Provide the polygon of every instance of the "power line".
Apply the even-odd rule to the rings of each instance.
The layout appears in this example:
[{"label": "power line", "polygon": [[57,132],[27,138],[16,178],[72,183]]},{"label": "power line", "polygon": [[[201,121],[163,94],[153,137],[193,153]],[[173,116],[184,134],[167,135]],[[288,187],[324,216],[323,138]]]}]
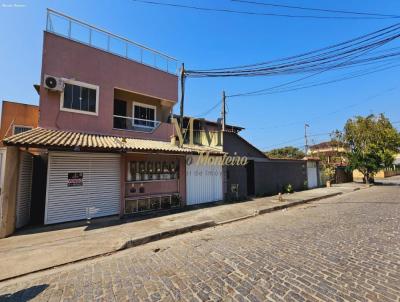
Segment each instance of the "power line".
[{"label": "power line", "polygon": [[[388,64],[385,64],[385,68],[376,69],[375,67],[359,71],[358,73],[345,77],[335,79],[327,81],[316,83],[312,83],[308,84],[306,83],[302,86],[294,86],[285,90],[280,90],[276,91],[271,88],[271,91],[260,94],[249,95],[250,97],[289,92],[326,85],[342,81],[350,80],[356,78],[395,68],[400,66],[400,64],[396,64],[392,65]],[[400,87],[396,86],[391,88],[383,90],[383,91],[375,95],[368,97],[361,102],[344,107],[343,108],[326,114],[327,115],[334,114],[341,111],[345,109],[351,108],[364,103],[379,96],[383,94],[400,88]],[[216,109],[222,103],[219,101],[206,111],[199,115],[198,116],[202,117],[206,116]],[[297,125],[304,122],[299,122],[284,124],[283,126]],[[228,107],[229,102],[226,102]],[[258,129],[263,129],[262,127]],[[283,125],[277,126],[279,127]]]},{"label": "power line", "polygon": [[[302,81],[309,78],[314,77],[327,71],[329,71],[340,65],[341,63],[340,64],[331,66],[327,68],[307,76],[294,80],[277,85],[274,86],[269,88],[253,91],[250,92],[240,93],[233,95],[227,97],[235,97],[252,95],[253,94],[263,92],[267,90],[272,89],[283,87],[294,83]],[[371,51],[371,49],[368,49],[362,53],[357,55],[356,57],[359,57]],[[349,60],[345,61],[346,62],[347,62],[354,59],[352,56]]]},{"label": "power line", "polygon": [[[231,95],[227,97],[243,96],[250,97],[266,95],[274,94],[291,92],[320,86],[327,85],[356,78],[362,77],[368,75],[384,71],[395,68],[400,66],[400,64],[386,64],[377,69],[376,67],[364,70],[365,71],[360,71],[356,74],[352,73],[346,73],[351,75],[331,80],[314,83],[305,84],[301,85],[294,85],[290,87],[281,89],[281,90],[276,89],[275,90],[276,86],[264,89],[259,93],[254,93],[246,95]],[[387,66],[384,69],[383,66]]]},{"label": "power line", "polygon": [[237,10],[221,8],[214,8],[197,6],[187,5],[175,3],[163,2],[144,0],[131,0],[133,1],[148,4],[154,5],[171,7],[187,9],[203,11],[212,12],[218,12],[236,14],[248,15],[278,17],[292,18],[313,19],[339,19],[346,20],[385,19],[392,19],[393,17],[364,16],[360,17],[348,16],[335,16],[301,15],[284,14],[272,13],[268,13],[249,11]]},{"label": "power line", "polygon": [[[304,140],[304,136],[300,137],[288,140],[280,143],[267,146],[264,148],[271,148],[278,147],[284,145],[301,140]],[[326,136],[331,134],[331,132],[326,132],[328,133],[319,133],[315,134],[307,135],[307,137],[319,137]]]},{"label": "power line", "polygon": [[274,7],[285,8],[302,10],[313,11],[325,12],[332,13],[349,14],[358,15],[373,16],[380,17],[399,18],[400,16],[396,15],[391,15],[376,13],[362,12],[354,11],[338,10],[328,9],[314,8],[298,6],[286,5],[273,3],[259,2],[255,1],[237,0],[232,0],[230,1],[236,2],[252,4],[257,5]]},{"label": "power line", "polygon": [[[286,89],[278,90],[274,90],[272,86],[269,92],[249,95],[249,97],[266,95],[290,92],[321,86],[348,80],[380,72],[394,68],[399,67],[400,64],[395,64],[391,65],[387,63],[377,70],[376,67],[358,71],[357,73],[347,73],[344,75],[349,75],[343,77],[321,82],[313,83],[306,83],[301,86],[293,86]],[[207,110],[197,116],[203,117],[206,116],[216,109],[222,103],[219,101]],[[388,92],[400,88],[400,87],[395,87],[388,89],[386,89],[382,92]],[[350,105],[343,108],[350,108],[356,105]],[[379,93],[378,95],[371,97],[373,98],[379,96],[383,93]],[[289,125],[293,125],[293,123],[290,123],[283,126]],[[298,124],[303,122],[296,123],[294,124]],[[228,97],[234,97],[234,95]],[[368,98],[365,100],[369,100],[369,96]],[[228,107],[228,102],[226,102],[226,103]],[[331,114],[336,113],[335,111]]]},{"label": "power line", "polygon": [[[362,99],[359,102],[348,105],[326,113],[316,115],[310,118],[306,119],[307,122],[309,122],[324,118],[326,116],[330,116],[351,108],[361,105],[363,105],[372,100],[378,97],[388,93],[395,90],[400,89],[400,85],[396,85],[396,86],[385,89],[375,94]],[[275,129],[284,127],[297,125],[304,124],[304,120],[302,121],[298,121],[290,123],[283,124],[277,125],[272,125],[268,127],[259,128],[259,127],[249,129],[259,129],[261,130],[274,128]]]},{"label": "power line", "polygon": [[[325,53],[331,53],[335,51],[342,50],[348,48],[353,45],[358,45],[366,41],[362,39],[368,39],[366,38],[372,39],[369,37],[375,38],[381,35],[389,30],[397,30],[400,23],[393,25],[376,31],[371,33],[365,34],[361,36],[348,40],[321,48],[303,53],[296,55],[268,61],[251,64],[236,66],[233,67],[215,68],[203,70],[197,70],[200,71],[205,71],[203,72],[212,71],[220,71],[245,68],[261,66],[269,64],[288,61],[289,62],[297,62],[292,60],[306,57],[311,58],[320,58],[321,54],[309,57],[311,55],[321,53],[324,51],[329,51]],[[338,47],[342,47],[338,49]]]},{"label": "power line", "polygon": [[208,115],[210,113],[217,108],[218,108],[221,103],[221,101],[219,101],[209,109],[201,114],[197,115],[200,117],[204,117]]},{"label": "power line", "polygon": [[370,49],[374,49],[382,46],[396,39],[400,36],[400,23],[396,24],[368,34],[326,47],[297,55],[270,61],[239,66],[198,70],[186,70],[185,75],[189,77],[218,77],[249,76],[261,76],[304,73],[314,71],[337,65],[342,68],[351,65],[360,64],[364,64],[365,62],[381,60],[391,56],[398,56],[399,52],[395,52],[388,55],[367,58],[363,61],[358,61],[352,62],[349,60],[344,63],[343,61],[354,55],[361,54]]}]

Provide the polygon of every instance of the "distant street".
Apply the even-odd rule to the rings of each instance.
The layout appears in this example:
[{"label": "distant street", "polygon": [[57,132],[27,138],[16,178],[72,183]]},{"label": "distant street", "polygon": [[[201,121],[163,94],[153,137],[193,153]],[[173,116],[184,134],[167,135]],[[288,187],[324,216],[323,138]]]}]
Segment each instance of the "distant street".
[{"label": "distant street", "polygon": [[206,230],[187,234],[156,242],[100,258],[0,283],[0,301],[94,301],[293,301],[400,301],[400,186],[387,184],[285,210]]}]

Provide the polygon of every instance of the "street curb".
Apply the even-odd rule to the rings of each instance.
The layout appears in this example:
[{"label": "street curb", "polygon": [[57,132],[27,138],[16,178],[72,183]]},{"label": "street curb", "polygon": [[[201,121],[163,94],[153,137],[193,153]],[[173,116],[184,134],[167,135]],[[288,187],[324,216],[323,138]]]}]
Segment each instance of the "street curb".
[{"label": "street curb", "polygon": [[215,226],[218,225],[212,220],[207,221],[175,229],[169,230],[154,234],[134,239],[126,241],[119,249],[115,251],[119,251],[145,244],[151,242],[156,241],[167,238],[182,234],[191,232]]},{"label": "street curb", "polygon": [[322,196],[305,199],[286,204],[266,209],[260,210],[259,213],[260,215],[276,211],[295,206],[311,202],[329,198],[341,195],[344,193],[342,192],[338,192],[334,193]]},{"label": "street curb", "polygon": [[[91,260],[106,256],[111,255],[117,252],[142,245],[182,234],[205,229],[207,228],[224,225],[230,223],[255,217],[259,215],[265,214],[281,210],[287,208],[311,202],[345,194],[345,192],[337,192],[332,194],[296,201],[281,205],[274,206],[270,208],[254,211],[254,214],[244,216],[216,223],[214,220],[208,220],[203,222],[165,231],[158,233],[126,241],[121,247],[109,252],[99,254],[83,258],[57,265],[32,271],[30,272],[0,280],[0,282],[3,282],[22,277],[35,273],[56,269],[67,265],[79,263],[84,261]],[[352,191],[356,191],[365,188],[356,188]]]},{"label": "street curb", "polygon": [[223,225],[228,224],[230,223],[239,221],[251,218],[253,218],[259,215],[257,211],[254,211],[256,212],[252,215],[241,216],[241,217],[231,219],[215,223],[217,224],[215,225]]},{"label": "street curb", "polygon": [[111,251],[78,259],[76,260],[40,269],[14,276],[2,279],[0,279],[0,282],[4,282],[26,276],[32,274],[50,270],[55,269],[69,265],[79,263],[85,261],[96,259],[102,257],[108,256],[123,250],[133,247],[145,244],[151,242],[156,241],[177,235],[191,232],[211,227],[216,226],[216,224],[213,220],[209,220],[196,224],[194,224],[179,228],[170,230],[131,240],[126,241],[121,247]]},{"label": "street curb", "polygon": [[191,225],[158,233],[142,237],[129,240],[122,245],[117,251],[119,251],[138,246],[163,239],[186,233],[204,229],[208,228],[227,224],[255,217],[259,215],[281,210],[287,208],[310,202],[328,198],[344,194],[341,192],[337,192],[331,194],[297,201],[285,204],[272,207],[267,209],[263,209],[258,211],[254,211],[254,214],[250,215],[243,216],[220,222],[215,222],[214,220],[210,220],[196,224]]},{"label": "street curb", "polygon": [[341,195],[344,193],[342,192],[336,192],[338,193],[334,193],[322,196],[296,201],[289,203],[275,206],[270,208],[259,210],[254,211],[254,214],[250,215],[243,216],[236,218],[216,223],[216,225],[222,225],[247,219],[255,217],[259,215],[261,215],[277,211],[291,207],[311,202],[336,196]]}]

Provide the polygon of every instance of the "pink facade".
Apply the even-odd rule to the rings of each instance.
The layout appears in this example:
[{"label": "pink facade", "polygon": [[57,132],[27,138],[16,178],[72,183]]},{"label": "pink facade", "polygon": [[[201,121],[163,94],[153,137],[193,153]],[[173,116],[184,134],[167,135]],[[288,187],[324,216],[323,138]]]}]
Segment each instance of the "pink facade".
[{"label": "pink facade", "polygon": [[[170,112],[178,97],[178,77],[171,74],[109,53],[50,33],[45,32],[44,37],[40,97],[40,109],[39,126],[45,128],[68,130],[111,135],[160,140],[169,140],[172,133],[172,126],[165,119],[165,113],[159,122],[163,122],[151,133],[135,131],[117,130],[113,129],[113,107],[116,89],[131,93],[134,100],[136,95],[138,99],[145,98],[152,102],[157,102],[162,107],[164,112]],[[57,77],[64,78],[99,86],[99,92],[98,115],[91,115],[73,112],[60,111],[60,92],[49,91],[43,87],[43,79],[45,74]]]},{"label": "pink facade", "polygon": [[[40,94],[40,106],[39,127],[47,128],[126,137],[168,141],[173,133],[173,126],[169,121],[173,106],[176,104],[178,95],[178,80],[177,76],[119,56],[45,31],[44,37]],[[158,196],[170,196],[178,194],[184,203],[186,198],[185,165],[185,155],[172,155],[136,153],[123,153],[121,157],[121,181],[120,216],[126,214],[126,204],[136,198],[152,198]],[[62,92],[47,90],[44,85],[44,79],[45,75],[61,78],[67,83],[73,81],[97,87],[97,112],[68,111],[62,110]],[[170,179],[149,180],[137,179],[128,179],[128,172],[131,162],[140,163],[145,165],[172,160],[178,163],[179,168]],[[154,116],[157,126],[147,131],[138,131],[132,123],[132,119],[123,119],[126,123],[119,127],[115,123],[115,118],[122,115],[114,112],[114,102],[122,102],[127,104],[124,116],[133,118],[135,105],[154,108]]]}]

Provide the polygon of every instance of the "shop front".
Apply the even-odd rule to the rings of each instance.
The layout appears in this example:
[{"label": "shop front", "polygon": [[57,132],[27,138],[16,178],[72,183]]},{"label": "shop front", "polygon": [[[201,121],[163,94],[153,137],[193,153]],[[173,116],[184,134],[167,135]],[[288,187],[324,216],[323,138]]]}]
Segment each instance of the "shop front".
[{"label": "shop front", "polygon": [[116,153],[84,152],[70,152],[48,151],[48,159],[46,199],[44,224],[50,224],[108,216],[120,214],[120,154]]},{"label": "shop front", "polygon": [[123,157],[124,172],[123,176],[123,204],[124,214],[126,215],[151,211],[163,210],[180,207],[185,204],[186,195],[185,192],[185,155],[153,154],[126,153]]}]

